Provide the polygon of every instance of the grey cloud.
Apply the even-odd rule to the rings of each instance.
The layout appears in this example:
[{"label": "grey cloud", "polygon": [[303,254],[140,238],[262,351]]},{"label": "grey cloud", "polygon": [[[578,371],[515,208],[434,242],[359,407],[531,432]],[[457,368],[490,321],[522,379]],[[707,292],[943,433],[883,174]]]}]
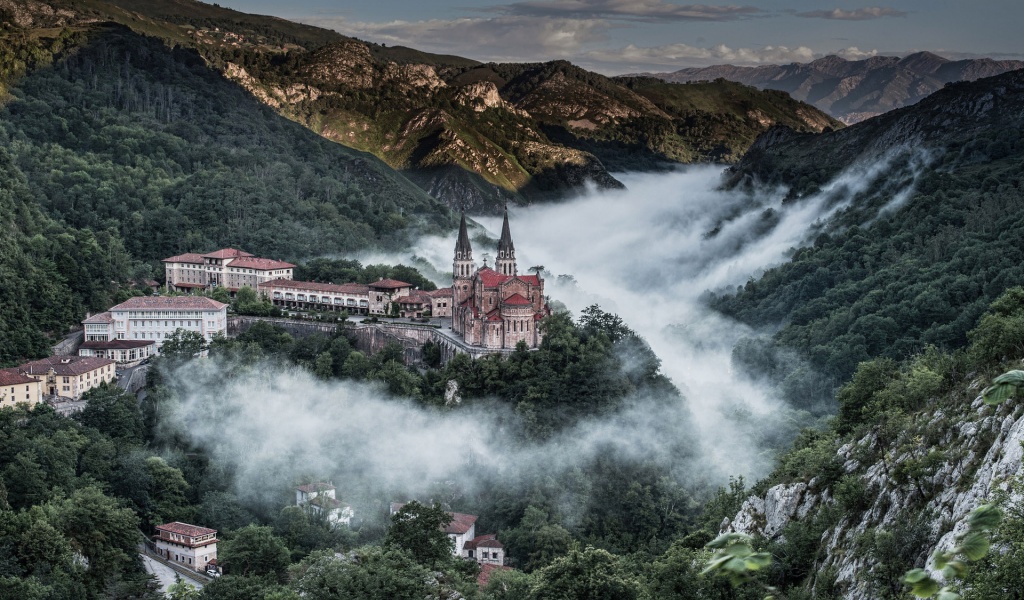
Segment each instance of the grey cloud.
[{"label": "grey cloud", "polygon": [[580,19],[598,19],[644,21],[727,21],[745,18],[764,13],[761,9],[749,6],[715,6],[695,4],[683,5],[657,0],[543,0],[514,3],[496,7],[489,10],[515,15],[546,17],[560,17]]},{"label": "grey cloud", "polygon": [[343,34],[383,43],[407,45],[428,51],[459,54],[480,60],[508,61],[529,59],[549,60],[553,57],[564,57],[578,51],[582,46],[607,40],[607,32],[613,26],[604,21],[595,19],[543,18],[512,15],[502,15],[488,18],[435,19],[419,21],[362,22],[333,17],[310,17],[299,21],[309,24],[333,29]]},{"label": "grey cloud", "polygon": [[808,18],[818,18],[834,20],[844,20],[855,21],[872,20],[887,17],[902,17],[907,15],[907,13],[893,8],[883,7],[867,7],[851,10],[846,10],[838,8],[830,10],[820,10],[795,13],[798,16]]}]

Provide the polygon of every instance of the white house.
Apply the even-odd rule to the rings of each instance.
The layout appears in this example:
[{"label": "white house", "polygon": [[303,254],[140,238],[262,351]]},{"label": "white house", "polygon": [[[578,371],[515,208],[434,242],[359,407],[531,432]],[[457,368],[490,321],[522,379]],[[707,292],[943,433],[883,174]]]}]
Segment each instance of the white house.
[{"label": "white house", "polygon": [[350,525],[354,512],[352,508],[336,499],[336,487],[329,483],[318,482],[299,486],[296,490],[296,505],[307,509],[319,516],[325,516],[331,525],[336,526],[341,524]]},{"label": "white house", "polygon": [[[448,513],[453,517],[448,525],[444,527],[444,531],[453,542],[453,555],[460,557],[464,555],[463,551],[467,542],[475,539],[475,524],[479,516],[460,513]],[[390,508],[390,514],[393,515],[399,511],[406,503],[391,503]]]},{"label": "white house", "polygon": [[[197,332],[210,342],[216,334],[225,335],[227,326],[227,305],[207,297],[195,296],[138,296],[112,307],[108,312],[93,316],[83,322],[86,340],[82,347],[91,350],[112,350],[102,344],[92,344],[93,342],[152,341],[155,349],[159,349],[165,339],[179,329]],[[143,345],[136,348],[136,358],[143,354],[147,356],[154,351]],[[129,358],[132,348],[112,348],[113,351],[126,350]]]},{"label": "white house", "polygon": [[154,541],[158,553],[167,560],[176,562],[202,573],[213,560],[216,565],[217,550],[216,530],[179,522],[173,522],[167,524],[156,526],[157,536]]},{"label": "white house", "polygon": [[464,544],[463,548],[462,557],[467,559],[474,560],[481,564],[504,565],[505,552],[502,543],[496,539],[496,534],[485,534],[468,541]]}]

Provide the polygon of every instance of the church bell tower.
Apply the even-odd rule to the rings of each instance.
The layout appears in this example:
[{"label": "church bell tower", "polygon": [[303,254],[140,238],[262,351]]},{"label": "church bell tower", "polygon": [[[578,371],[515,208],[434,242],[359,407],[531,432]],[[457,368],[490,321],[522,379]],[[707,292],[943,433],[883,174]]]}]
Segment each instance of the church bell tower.
[{"label": "church bell tower", "polygon": [[472,255],[472,248],[468,233],[466,218],[463,211],[461,218],[459,233],[455,249],[453,267],[453,294],[454,306],[458,306],[471,294],[470,283],[475,271],[475,266]]},{"label": "church bell tower", "polygon": [[501,236],[499,241],[497,258],[495,262],[495,270],[502,275],[511,276],[517,275],[517,266],[515,256],[515,249],[512,241],[509,224],[507,206],[506,204],[505,209]]}]

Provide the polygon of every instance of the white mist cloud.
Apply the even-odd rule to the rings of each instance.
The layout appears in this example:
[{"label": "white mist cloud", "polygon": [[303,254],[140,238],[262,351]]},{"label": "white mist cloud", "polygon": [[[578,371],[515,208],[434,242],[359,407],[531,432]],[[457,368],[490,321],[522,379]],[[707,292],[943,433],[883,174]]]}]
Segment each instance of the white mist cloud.
[{"label": "white mist cloud", "polygon": [[[724,482],[730,474],[757,478],[773,467],[773,451],[810,418],[779,401],[775,391],[732,370],[731,351],[739,339],[757,333],[708,309],[700,298],[707,291],[730,290],[786,259],[792,250],[814,238],[821,224],[853,204],[863,192],[889,181],[893,155],[846,171],[816,195],[783,203],[786,189],[764,190],[751,194],[720,190],[721,167],[692,167],[665,174],[620,174],[628,190],[590,192],[568,202],[512,209],[511,224],[521,271],[542,264],[549,273],[574,275],[577,285],[559,284],[556,277],[549,278],[547,291],[577,314],[593,302],[618,315],[649,342],[664,370],[686,398],[629,398],[624,409],[610,418],[585,421],[545,443],[525,444],[508,434],[509,410],[497,400],[482,399],[452,410],[425,409],[407,401],[387,397],[379,388],[349,381],[320,382],[298,368],[262,365],[247,374],[225,377],[218,363],[204,360],[171,377],[182,401],[171,422],[235,473],[240,495],[267,499],[301,477],[333,477],[349,502],[355,491],[378,502],[425,493],[442,481],[467,490],[496,477],[509,481],[541,472],[555,479],[608,450],[623,456],[656,461],[678,481],[693,485]],[[421,239],[412,253],[434,265],[439,273],[450,272],[454,235]],[[914,181],[904,173],[891,180],[907,182],[892,188],[895,203]],[[477,218],[492,234],[501,228],[497,217]],[[374,261],[408,262],[408,256],[373,256]],[[476,258],[494,250],[476,244]]]},{"label": "white mist cloud", "polygon": [[846,10],[839,8],[828,10],[819,10],[795,13],[798,16],[808,18],[819,18],[833,20],[840,20],[857,21],[872,20],[887,17],[902,17],[907,15],[907,13],[893,8],[885,7],[866,7],[852,10]]},{"label": "white mist cloud", "polygon": [[624,64],[646,66],[650,65],[695,66],[708,66],[726,63],[737,65],[752,65],[797,62],[808,62],[821,56],[808,47],[766,46],[759,48],[733,48],[723,44],[707,47],[696,47],[681,43],[652,47],[641,47],[631,44],[622,48],[593,50],[583,54],[582,59],[607,64]]},{"label": "white mist cloud", "polygon": [[717,6],[693,4],[683,5],[657,0],[544,0],[538,1],[519,2],[495,7],[490,10],[512,14],[544,17],[601,18],[620,20],[651,21],[727,21],[739,19],[763,13],[761,9],[749,6]]},{"label": "white mist cloud", "polygon": [[492,17],[474,17],[412,21],[396,20],[388,22],[361,22],[338,17],[310,17],[297,20],[304,23],[332,29],[346,35],[394,45],[407,45],[422,50],[447,54],[456,54],[483,61],[549,60],[571,56],[585,45],[605,41],[612,25],[602,19],[542,18],[532,16],[503,15]]}]

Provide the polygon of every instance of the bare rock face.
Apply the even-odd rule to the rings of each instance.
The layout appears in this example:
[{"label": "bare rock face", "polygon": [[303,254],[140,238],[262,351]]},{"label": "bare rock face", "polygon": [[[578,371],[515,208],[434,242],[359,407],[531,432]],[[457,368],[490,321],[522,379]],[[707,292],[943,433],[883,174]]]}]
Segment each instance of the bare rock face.
[{"label": "bare rock face", "polygon": [[384,68],[382,76],[385,80],[393,81],[410,88],[423,88],[432,91],[448,86],[437,74],[433,66],[422,64],[405,64],[401,65],[390,61]]},{"label": "bare rock face", "polygon": [[302,84],[295,84],[285,87],[266,86],[253,77],[242,66],[232,63],[227,63],[224,72],[225,76],[241,85],[263,103],[277,109],[286,105],[295,104],[307,100],[315,100],[320,97],[321,91],[314,87]]},{"label": "bare rock face", "polygon": [[[1024,454],[1024,406],[1004,406],[986,417],[980,396],[958,422],[938,409],[930,415],[928,427],[945,432],[932,447],[898,441],[889,446],[904,448],[897,454],[883,452],[883,458],[872,464],[861,464],[856,457],[866,449],[877,448],[878,440],[874,433],[839,448],[835,454],[845,472],[858,478],[870,495],[870,504],[860,512],[843,514],[836,524],[826,529],[822,536],[824,555],[814,567],[819,571],[832,570],[836,576],[833,590],[850,600],[871,600],[878,595],[864,575],[877,566],[870,555],[858,549],[867,530],[891,530],[905,524],[909,510],[925,519],[925,526],[934,542],[926,552],[929,557],[935,549],[949,549],[966,527],[966,518],[974,508],[989,501],[997,490],[1009,490],[1011,482],[1022,473]],[[840,508],[830,489],[815,491],[816,479],[773,486],[763,496],[752,496],[745,501],[736,516],[722,523],[721,532],[739,532],[779,540],[788,524],[811,518],[824,507]],[[919,461],[933,451],[947,452],[947,460],[912,483],[897,475],[901,464]],[[934,578],[942,578],[928,561]]]},{"label": "bare rock face", "polygon": [[348,40],[341,42],[330,44],[316,51],[314,60],[306,75],[311,79],[324,84],[341,85],[359,89],[374,87],[377,74],[377,68],[369,48],[366,44],[353,40]]},{"label": "bare rock face", "polygon": [[9,18],[17,27],[61,27],[78,21],[78,15],[73,11],[66,8],[56,8],[48,4],[34,0],[0,0],[0,17]]},{"label": "bare rock face", "polygon": [[497,86],[491,81],[480,81],[461,86],[456,96],[456,100],[460,103],[471,108],[478,113],[486,110],[496,108],[506,110],[524,117],[529,117],[529,113],[512,105],[504,100],[500,95]]}]

